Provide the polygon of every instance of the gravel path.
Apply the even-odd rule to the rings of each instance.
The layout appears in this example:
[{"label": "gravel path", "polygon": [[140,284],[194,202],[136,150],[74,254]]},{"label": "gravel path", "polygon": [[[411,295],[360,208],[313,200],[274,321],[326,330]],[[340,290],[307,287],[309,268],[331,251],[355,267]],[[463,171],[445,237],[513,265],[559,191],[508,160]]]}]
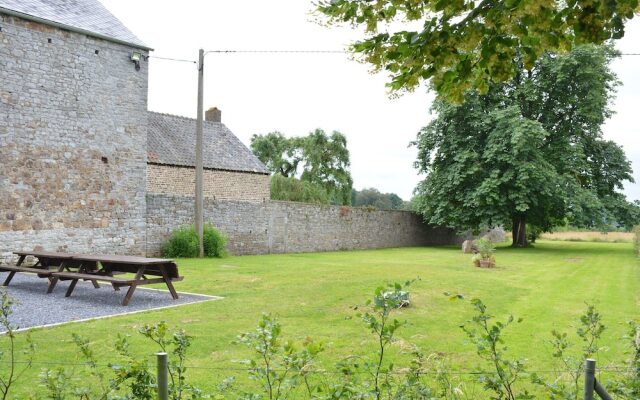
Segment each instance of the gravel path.
[{"label": "gravel path", "polygon": [[[70,281],[59,281],[51,295],[46,293],[48,282],[45,278],[38,278],[32,274],[25,274],[17,273],[8,287],[8,293],[18,304],[13,305],[13,313],[9,319],[15,328],[22,329],[94,318],[105,317],[160,308],[221,299],[220,297],[195,294],[187,294],[179,293],[180,299],[173,300],[169,292],[138,287],[135,292],[128,306],[122,306],[122,301],[128,288],[124,287],[119,291],[114,291],[110,284],[100,283],[101,289],[95,289],[90,282],[79,281],[71,297],[63,297]],[[0,272],[0,285],[4,280],[8,273]],[[0,327],[0,334],[4,329]]]}]

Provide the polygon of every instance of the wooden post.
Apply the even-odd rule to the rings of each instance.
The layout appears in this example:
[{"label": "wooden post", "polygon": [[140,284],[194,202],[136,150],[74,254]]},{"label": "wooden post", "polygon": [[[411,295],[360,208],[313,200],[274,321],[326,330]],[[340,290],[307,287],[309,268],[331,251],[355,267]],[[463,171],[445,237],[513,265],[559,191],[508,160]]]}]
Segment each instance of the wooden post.
[{"label": "wooden post", "polygon": [[203,84],[204,62],[204,49],[199,49],[198,76],[198,88],[197,111],[196,134],[196,159],[195,182],[195,227],[199,240],[199,257],[204,257],[203,236],[203,226],[204,222],[203,213]]}]

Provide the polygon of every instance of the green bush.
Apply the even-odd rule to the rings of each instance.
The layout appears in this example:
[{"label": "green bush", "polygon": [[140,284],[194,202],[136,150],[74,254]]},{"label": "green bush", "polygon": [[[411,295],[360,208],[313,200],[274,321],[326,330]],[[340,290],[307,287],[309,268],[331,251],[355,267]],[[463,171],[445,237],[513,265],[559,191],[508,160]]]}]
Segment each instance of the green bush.
[{"label": "green bush", "polygon": [[211,225],[205,225],[203,231],[203,236],[204,252],[207,257],[217,257],[219,258],[227,256],[226,245],[226,238],[216,229]]},{"label": "green bush", "polygon": [[[191,258],[198,256],[198,237],[195,231],[195,227],[193,226],[184,226],[174,231],[169,239],[165,242],[161,248],[161,253],[163,257],[178,258],[178,257]],[[205,257],[222,257],[226,256],[226,238],[216,229],[211,225],[205,224],[203,229],[204,231],[203,240]]]},{"label": "green bush", "polygon": [[276,173],[271,179],[271,199],[274,200],[299,202],[319,204],[330,204],[330,196],[324,187],[316,183],[300,180],[294,177],[285,177]]},{"label": "green bush", "polygon": [[492,241],[487,238],[483,237],[475,241],[475,245],[482,259],[490,259],[495,251],[495,246]]},{"label": "green bush", "polygon": [[638,225],[633,228],[634,236],[634,243],[635,251],[637,256],[640,256],[640,225]]}]

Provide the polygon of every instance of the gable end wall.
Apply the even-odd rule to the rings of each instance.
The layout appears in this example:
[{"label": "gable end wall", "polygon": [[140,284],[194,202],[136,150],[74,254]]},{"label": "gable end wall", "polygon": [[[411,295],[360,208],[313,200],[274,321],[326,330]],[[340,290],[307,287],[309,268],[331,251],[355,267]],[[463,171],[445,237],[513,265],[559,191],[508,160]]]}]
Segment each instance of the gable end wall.
[{"label": "gable end wall", "polygon": [[28,250],[42,246],[46,250],[132,254],[144,254],[146,207],[145,195],[146,163],[147,63],[143,61],[138,72],[129,57],[134,48],[6,15],[0,14],[0,176],[0,251]]}]

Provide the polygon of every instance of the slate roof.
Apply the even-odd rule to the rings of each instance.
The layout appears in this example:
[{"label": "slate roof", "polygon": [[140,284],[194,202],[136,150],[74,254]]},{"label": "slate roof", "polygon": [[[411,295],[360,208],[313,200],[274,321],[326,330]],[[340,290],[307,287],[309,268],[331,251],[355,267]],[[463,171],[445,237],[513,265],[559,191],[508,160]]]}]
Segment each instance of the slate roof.
[{"label": "slate roof", "polygon": [[70,29],[101,38],[131,45],[144,49],[151,50],[114,16],[97,0],[0,0],[0,11],[7,11],[12,15],[11,11],[26,19],[33,19],[43,23],[60,24]]},{"label": "slate roof", "polygon": [[[148,123],[147,144],[148,162],[169,165],[195,167],[196,120],[178,116],[153,112],[148,112]],[[217,122],[203,121],[203,162],[204,168],[248,172],[263,174],[270,174],[265,166],[223,123]]]}]

